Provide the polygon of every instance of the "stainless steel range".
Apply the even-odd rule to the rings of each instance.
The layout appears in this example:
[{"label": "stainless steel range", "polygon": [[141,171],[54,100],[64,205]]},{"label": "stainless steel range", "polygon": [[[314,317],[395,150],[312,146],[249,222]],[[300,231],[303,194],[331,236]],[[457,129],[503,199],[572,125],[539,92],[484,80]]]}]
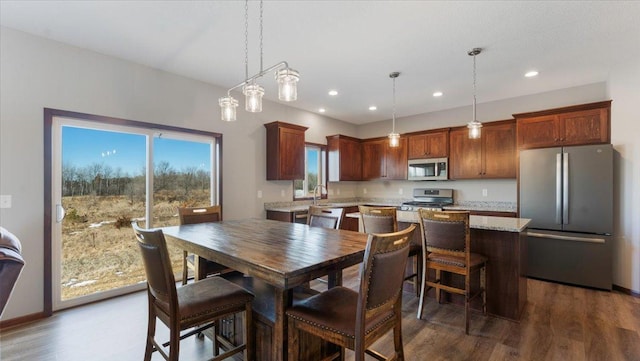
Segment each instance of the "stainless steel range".
[{"label": "stainless steel range", "polygon": [[453,203],[453,189],[414,188],[413,193],[413,201],[402,203],[400,210],[411,211],[416,211],[420,208],[425,208],[433,210],[442,210],[442,207],[454,204]]}]

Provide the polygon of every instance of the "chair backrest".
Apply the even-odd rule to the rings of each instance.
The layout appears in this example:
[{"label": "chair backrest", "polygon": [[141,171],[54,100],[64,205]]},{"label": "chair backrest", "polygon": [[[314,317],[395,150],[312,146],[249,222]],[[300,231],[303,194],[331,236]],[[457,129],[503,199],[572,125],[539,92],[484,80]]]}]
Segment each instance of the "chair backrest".
[{"label": "chair backrest", "polygon": [[181,225],[187,224],[191,224],[211,222],[217,222],[221,221],[221,206],[217,205],[216,206],[200,207],[179,207],[178,212]]},{"label": "chair backrest", "polygon": [[0,227],[0,315],[1,315],[6,305],[19,276],[24,265],[24,260],[21,254],[21,244],[18,238],[13,234],[2,227]]},{"label": "chair backrest", "polygon": [[167,248],[165,237],[160,229],[152,230],[147,230],[139,228],[136,222],[132,222],[132,226],[141,252],[147,278],[148,290],[151,296],[169,307],[170,312],[177,312],[177,293],[175,283],[175,278],[172,271],[171,262]]},{"label": "chair backrest", "polygon": [[463,257],[469,253],[470,245],[469,220],[469,212],[463,211],[435,211],[423,209],[419,209],[418,213],[419,215],[423,245],[427,251],[437,253]]},{"label": "chair backrest", "polygon": [[395,307],[400,307],[402,287],[410,246],[412,233],[417,226],[413,223],[411,226],[399,232],[384,234],[369,234],[363,262],[360,269],[360,289],[356,319],[356,335],[364,335],[365,320],[391,310]]},{"label": "chair backrest", "polygon": [[371,233],[380,234],[397,232],[398,228],[397,221],[397,211],[395,207],[381,207],[359,206],[359,211],[364,234],[365,233]]},{"label": "chair backrest", "polygon": [[322,227],[327,228],[339,229],[343,218],[344,208],[331,208],[316,206],[311,206],[309,207],[307,224],[310,226]]}]

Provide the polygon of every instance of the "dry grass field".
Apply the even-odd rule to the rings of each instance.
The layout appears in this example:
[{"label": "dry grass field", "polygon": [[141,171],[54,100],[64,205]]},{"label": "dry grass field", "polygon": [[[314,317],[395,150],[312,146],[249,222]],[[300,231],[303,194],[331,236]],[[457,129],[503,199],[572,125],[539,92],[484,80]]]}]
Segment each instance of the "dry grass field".
[{"label": "dry grass field", "polygon": [[[146,226],[144,221],[145,207],[144,202],[131,202],[130,198],[125,196],[76,196],[63,198],[63,206],[67,213],[63,223],[62,248],[62,275],[61,279],[63,300],[142,282],[146,279],[138,247],[130,225],[131,220],[140,219],[140,226]],[[209,192],[190,192],[188,201],[180,201],[172,194],[157,194],[154,198],[153,227],[158,227],[178,224],[177,207],[208,204]],[[175,275],[182,275],[182,250],[170,249]]]}]

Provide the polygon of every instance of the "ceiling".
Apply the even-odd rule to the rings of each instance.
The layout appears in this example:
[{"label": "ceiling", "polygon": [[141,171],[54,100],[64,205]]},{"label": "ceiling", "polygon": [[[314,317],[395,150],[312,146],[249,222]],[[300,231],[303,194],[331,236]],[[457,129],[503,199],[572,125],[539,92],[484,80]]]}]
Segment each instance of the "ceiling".
[{"label": "ceiling", "polygon": [[[473,61],[466,53],[475,46],[485,49],[477,58],[477,98],[479,103],[603,81],[607,80],[609,71],[618,64],[640,58],[640,2],[605,1],[291,1],[265,0],[264,5],[263,63],[265,68],[284,60],[301,74],[297,101],[287,105],[317,113],[320,106],[326,109],[326,116],[357,124],[390,119],[392,112],[392,83],[389,72],[402,72],[396,81],[396,115],[400,117],[469,105],[472,101]],[[244,80],[244,1],[2,1],[0,5],[0,25],[12,28],[220,86],[230,88]],[[259,1],[249,2],[249,76],[259,71]],[[277,91],[272,74],[267,74],[259,81],[266,89],[265,98],[277,101]],[[533,69],[541,72],[536,78],[524,78],[524,73]],[[328,96],[329,89],[338,89],[339,96]],[[437,98],[431,95],[440,90],[445,94]],[[377,111],[368,111],[369,105],[377,105]]]}]

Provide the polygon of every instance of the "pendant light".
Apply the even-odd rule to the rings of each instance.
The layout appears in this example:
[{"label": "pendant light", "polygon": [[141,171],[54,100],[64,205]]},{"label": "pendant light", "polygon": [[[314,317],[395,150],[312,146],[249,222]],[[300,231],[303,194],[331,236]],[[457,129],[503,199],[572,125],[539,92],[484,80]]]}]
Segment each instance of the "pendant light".
[{"label": "pendant light", "polygon": [[388,134],[389,142],[389,147],[399,147],[399,141],[400,135],[395,132],[395,124],[396,102],[395,79],[401,74],[398,72],[393,72],[388,75],[393,80],[393,100],[392,123],[392,132]]},{"label": "pendant light", "polygon": [[267,73],[275,70],[275,77],[278,84],[278,99],[284,101],[295,101],[297,98],[297,84],[299,80],[299,73],[295,70],[291,69],[285,60],[266,69],[263,68],[263,0],[260,1],[260,72],[252,76],[248,76],[248,0],[245,0],[245,80],[229,89],[226,97],[219,98],[219,104],[221,108],[221,117],[223,121],[236,121],[236,109],[238,105],[238,101],[231,96],[231,91],[242,86],[242,91],[245,96],[245,110],[249,112],[262,112],[262,98],[264,94],[264,88],[255,81]]},{"label": "pendant light", "polygon": [[481,133],[482,123],[477,120],[476,115],[476,56],[481,53],[482,49],[480,48],[474,48],[468,52],[468,56],[473,56],[473,118],[471,122],[469,122],[467,126],[469,130],[469,139],[478,139],[481,137]]}]

